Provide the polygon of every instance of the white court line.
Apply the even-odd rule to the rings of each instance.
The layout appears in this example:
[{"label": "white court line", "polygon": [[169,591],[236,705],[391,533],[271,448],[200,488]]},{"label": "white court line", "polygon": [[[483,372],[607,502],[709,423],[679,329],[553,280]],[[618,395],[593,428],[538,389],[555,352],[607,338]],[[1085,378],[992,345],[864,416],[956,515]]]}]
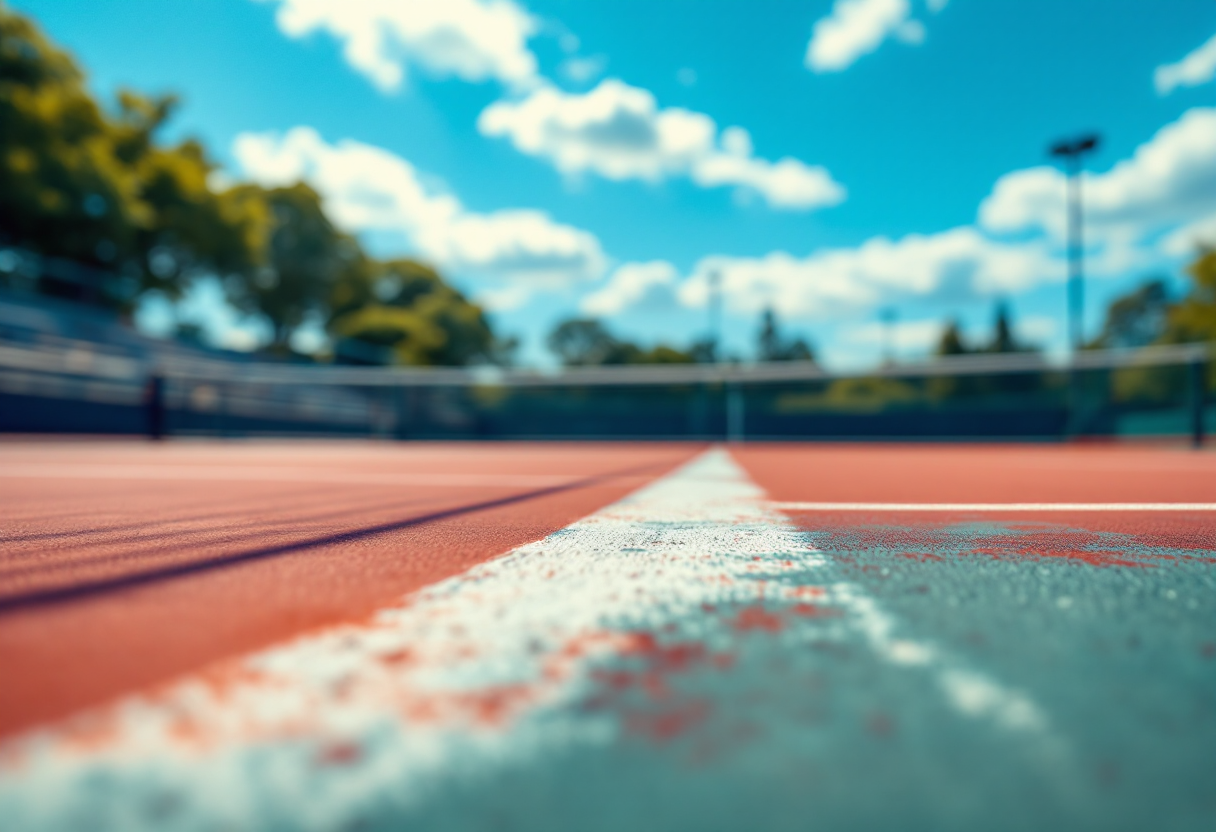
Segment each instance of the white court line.
[{"label": "white court line", "polygon": [[23,479],[88,479],[289,482],[336,484],[456,487],[544,487],[564,485],[579,481],[578,477],[545,474],[423,473],[355,473],[318,468],[236,465],[162,465],[120,464],[19,463],[0,466],[0,478]]},{"label": "white court line", "polygon": [[[531,544],[405,598],[366,621],[333,627],[186,676],[171,683],[0,743],[0,814],[14,830],[64,829],[85,818],[92,829],[166,829],[162,819],[139,810],[174,795],[176,829],[335,829],[366,821],[374,828],[398,828],[397,819],[453,782],[475,783],[478,776],[516,767],[540,776],[579,746],[610,756],[626,728],[613,710],[578,707],[605,689],[594,670],[666,638],[693,644],[708,658],[747,652],[749,639],[783,639],[772,650],[804,651],[808,641],[859,641],[885,666],[927,676],[954,713],[1042,743],[1051,741],[1049,719],[1028,696],[961,662],[933,642],[917,637],[859,586],[830,578],[826,556],[808,546],[808,536],[778,513],[724,449],[713,449],[626,498]],[[768,628],[771,616],[808,598],[836,614]],[[760,616],[761,629],[739,630],[743,609]],[[779,667],[752,682],[759,687],[784,683]]]},{"label": "white court line", "polygon": [[1099,511],[1103,512],[1126,511],[1216,511],[1216,503],[904,503],[882,502],[775,502],[773,507],[783,511],[896,511],[929,512],[972,511],[980,512],[1071,511]]}]

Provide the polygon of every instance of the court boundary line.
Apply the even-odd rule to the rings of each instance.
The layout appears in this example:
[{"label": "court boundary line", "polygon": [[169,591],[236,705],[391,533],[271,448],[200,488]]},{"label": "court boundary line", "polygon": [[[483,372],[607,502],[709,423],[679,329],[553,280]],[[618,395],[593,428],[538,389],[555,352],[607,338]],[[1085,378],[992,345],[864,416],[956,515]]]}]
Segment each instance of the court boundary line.
[{"label": "court boundary line", "polygon": [[988,512],[1050,512],[1083,511],[1111,512],[1116,511],[1145,511],[1158,512],[1181,511],[1216,511],[1216,503],[1170,503],[1162,502],[1120,503],[1114,502],[1096,503],[948,503],[872,502],[790,502],[774,501],[773,507],[781,511],[877,511],[932,512],[967,511]]},{"label": "court boundary line", "polygon": [[[640,639],[676,628],[672,648],[690,638],[710,656],[742,653],[743,641],[715,644],[699,622],[721,604],[729,617],[717,625],[730,632],[732,619],[776,599],[802,605],[805,591],[843,613],[845,631],[812,608],[800,636],[842,645],[847,656],[855,641],[867,647],[879,664],[926,676],[955,714],[1026,738],[1041,755],[1068,751],[1054,736],[1048,716],[1027,693],[961,660],[932,640],[917,637],[863,588],[828,571],[829,560],[796,525],[780,515],[728,450],[713,448],[618,500],[538,540],[409,594],[368,620],[328,627],[244,655],[230,685],[199,684],[201,668],[164,685],[135,688],[105,707],[116,717],[105,739],[77,752],[67,721],[53,720],[14,741],[18,759],[33,761],[0,795],[0,808],[42,807],[50,793],[54,808],[37,817],[55,820],[100,807],[116,792],[126,804],[173,788],[190,797],[208,794],[200,783],[233,781],[240,816],[216,811],[214,801],[188,801],[188,821],[232,820],[256,828],[321,815],[337,822],[366,816],[391,795],[393,812],[442,778],[506,770],[540,750],[549,761],[586,739],[623,745],[629,713],[581,706],[595,689],[598,655],[636,656]],[[504,727],[490,732],[451,722],[430,733],[402,702],[403,695],[435,699],[502,690],[504,683],[537,693],[514,704],[507,698]],[[386,778],[356,772],[371,785],[350,789],[350,767],[329,765],[311,737],[339,749],[358,748]],[[280,791],[309,789],[319,800],[292,803],[286,813],[254,798],[270,785]],[[611,713],[620,731],[600,734],[580,728],[595,725],[601,713]],[[224,754],[181,753],[207,736]],[[110,774],[108,791],[85,790],[100,770]],[[154,829],[159,819],[145,813],[128,826]],[[780,570],[791,579],[768,583],[764,576]],[[779,749],[780,729],[761,739]],[[359,671],[370,683],[346,685]],[[195,733],[178,730],[185,719]],[[750,682],[763,692],[765,679]],[[56,744],[69,750],[55,757]]]}]

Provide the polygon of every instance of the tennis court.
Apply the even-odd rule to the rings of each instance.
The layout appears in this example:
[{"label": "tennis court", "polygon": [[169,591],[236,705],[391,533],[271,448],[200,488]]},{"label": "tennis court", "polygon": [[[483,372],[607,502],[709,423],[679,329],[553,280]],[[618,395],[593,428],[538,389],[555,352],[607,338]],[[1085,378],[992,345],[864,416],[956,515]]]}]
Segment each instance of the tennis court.
[{"label": "tennis court", "polygon": [[588,443],[167,442],[9,440],[0,446],[0,488],[6,509],[0,602],[1,811],[24,828],[774,829],[1210,829],[1216,808],[1216,457],[1175,445],[1051,445]]}]

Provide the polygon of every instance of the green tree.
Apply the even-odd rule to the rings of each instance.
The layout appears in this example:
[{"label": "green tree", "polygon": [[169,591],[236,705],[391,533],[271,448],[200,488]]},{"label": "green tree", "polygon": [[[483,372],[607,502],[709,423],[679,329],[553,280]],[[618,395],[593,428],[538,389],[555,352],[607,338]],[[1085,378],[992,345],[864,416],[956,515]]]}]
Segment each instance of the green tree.
[{"label": "green tree", "polygon": [[1128,348],[1143,347],[1161,340],[1166,334],[1172,305],[1165,279],[1155,278],[1114,299],[1108,307],[1102,330],[1089,346],[1099,348]]},{"label": "green tree", "polygon": [[1000,301],[996,304],[992,339],[988,347],[988,352],[997,353],[1009,353],[1022,351],[1014,337],[1009,306],[1006,302]]},{"label": "green tree", "polygon": [[431,267],[410,259],[400,259],[382,263],[364,260],[347,269],[332,289],[330,296],[331,314],[329,330],[338,340],[338,355],[345,351],[354,357],[365,354],[375,361],[376,353],[406,365],[465,365],[475,363],[509,363],[515,343],[496,338],[482,309],[449,284]]},{"label": "green tree", "polygon": [[85,88],[83,76],[69,56],[51,45],[28,19],[0,8],[0,232],[7,242],[28,246],[41,253],[69,257],[81,262],[105,265],[130,255],[134,247],[133,230],[148,219],[149,210],[139,199],[135,173],[117,157],[108,121]]},{"label": "green tree", "polygon": [[[973,376],[940,375],[928,378],[925,384],[925,388],[930,397],[939,401],[947,401],[961,397],[975,395],[982,387],[982,382]],[[975,349],[969,347],[964,339],[960,325],[956,319],[950,319],[943,325],[934,354],[940,357],[950,357],[966,355],[984,351],[983,348]]]},{"label": "green tree", "polygon": [[878,377],[841,378],[832,382],[824,392],[822,400],[824,406],[829,409],[862,412],[879,412],[893,406],[906,406],[916,403],[922,396],[912,385],[897,379]]},{"label": "green tree", "polygon": [[625,363],[644,364],[684,364],[697,363],[697,360],[691,350],[683,350],[664,344],[660,344],[648,349],[632,348],[636,350]]},{"label": "green tree", "polygon": [[[326,322],[332,335],[375,349],[383,348],[398,362],[418,364],[464,364],[480,360],[509,361],[513,342],[496,339],[483,312],[426,266],[403,259],[379,264],[366,256],[355,239],[335,229],[314,189],[303,183],[268,190],[250,183],[218,188],[204,146],[192,139],[170,146],[157,138],[178,104],[172,96],[149,98],[130,91],[120,92],[113,113],[101,108],[88,91],[83,73],[68,54],[52,45],[31,21],[0,6],[0,242],[75,262],[71,269],[94,281],[105,274],[125,276],[113,285],[131,287],[123,295],[106,294],[109,285],[61,285],[58,293],[130,309],[142,292],[157,291],[176,300],[195,277],[212,274],[222,279],[230,302],[242,311],[263,316],[273,329],[272,350],[285,353],[292,333],[310,319]],[[183,323],[182,332],[199,334]]]},{"label": "green tree", "polygon": [[691,350],[686,351],[662,344],[647,349],[617,338],[599,320],[586,318],[563,321],[548,336],[548,345],[565,366],[585,366],[598,365],[695,363],[698,359]]},{"label": "green tree", "polygon": [[307,184],[298,184],[266,190],[254,185],[238,186],[229,197],[233,205],[249,216],[257,216],[265,228],[253,238],[261,243],[254,267],[230,273],[225,282],[229,299],[239,310],[264,316],[272,328],[272,351],[287,351],[291,333],[312,316],[325,317],[333,291],[347,271],[365,267],[365,257],[356,241],[336,229],[325,214],[319,196]]},{"label": "green tree", "polygon": [[757,355],[760,361],[813,361],[813,352],[807,342],[799,338],[787,340],[780,331],[780,326],[773,308],[766,308],[762,314],[760,327],[757,337]]},{"label": "green tree", "polygon": [[1186,296],[1178,303],[1168,310],[1164,340],[1179,343],[1199,341],[1216,341],[1216,247],[1204,249],[1187,270],[1191,280],[1190,288]]},{"label": "green tree", "polygon": [[[1149,284],[1116,300],[1108,314],[1108,329],[1113,319],[1118,325],[1118,332],[1133,332],[1138,342],[1154,333],[1153,343],[1173,343],[1216,342],[1216,248],[1204,248],[1187,270],[1190,280],[1189,290],[1181,300],[1171,303],[1166,296],[1164,282],[1159,289]],[[1113,372],[1113,391],[1118,400],[1161,404],[1176,403],[1186,399],[1189,382],[1186,371],[1180,367],[1126,367]],[[1209,361],[1207,382],[1209,389],[1216,384],[1216,361]]]},{"label": "green tree", "polygon": [[[1155,278],[1114,299],[1108,308],[1102,331],[1088,346],[1097,348],[1140,347],[1163,343],[1189,343],[1216,340],[1216,249],[1204,249],[1187,269],[1191,282],[1187,294],[1178,301],[1171,300],[1166,280]],[[1116,401],[1162,404],[1181,401],[1187,394],[1188,377],[1182,367],[1125,367],[1112,371],[1111,389]],[[1216,383],[1216,367],[1210,367],[1209,384]]]},{"label": "green tree", "polygon": [[560,323],[549,335],[547,341],[548,346],[558,357],[565,366],[579,366],[620,363],[620,343],[601,322],[595,319],[572,319]]},{"label": "green tree", "polygon": [[178,105],[174,97],[149,99],[128,91],[120,93],[120,112],[112,128],[116,154],[136,174],[141,202],[148,208],[146,219],[133,230],[141,292],[156,289],[176,299],[191,279],[203,274],[233,275],[250,274],[264,263],[268,215],[266,206],[242,196],[239,189],[217,190],[208,183],[214,168],[201,144],[191,139],[170,147],[158,146],[154,137]]},{"label": "green tree", "polygon": [[968,354],[969,350],[966,346],[957,320],[950,320],[943,326],[936,350],[936,356],[951,356]]},{"label": "green tree", "polygon": [[[172,97],[148,99],[127,91],[120,95],[116,114],[107,114],[88,93],[83,74],[69,55],[52,45],[30,20],[0,7],[0,241],[84,265],[78,285],[58,285],[58,293],[129,309],[140,292],[156,288],[175,298],[190,278],[202,272],[221,273],[253,268],[258,248],[256,220],[207,184],[212,167],[198,142],[187,141],[175,146],[159,146],[154,136],[175,108]],[[134,279],[98,285],[99,276],[108,273]]]}]

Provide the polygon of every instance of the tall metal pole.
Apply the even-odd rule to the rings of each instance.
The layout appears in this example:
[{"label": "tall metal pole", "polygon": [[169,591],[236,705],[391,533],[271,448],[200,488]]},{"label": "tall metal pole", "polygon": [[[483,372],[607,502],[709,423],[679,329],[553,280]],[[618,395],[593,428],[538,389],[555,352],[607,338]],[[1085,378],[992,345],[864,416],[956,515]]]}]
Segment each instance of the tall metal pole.
[{"label": "tall metal pole", "polygon": [[1084,310],[1082,174],[1083,155],[1097,148],[1100,140],[1095,133],[1055,143],[1050,149],[1051,155],[1063,160],[1066,171],[1069,278],[1067,286],[1069,326],[1073,364],[1070,371],[1068,395],[1068,418],[1067,433],[1073,435],[1084,432],[1087,419],[1083,405],[1081,378],[1075,362],[1084,346]]},{"label": "tall metal pole", "polygon": [[[707,307],[709,332],[708,337],[708,362],[712,365],[717,365],[719,358],[720,321],[720,273],[716,270],[710,270],[707,274]],[[716,381],[711,376],[707,376],[700,390],[701,403],[699,409],[703,419],[702,427],[706,435],[714,435],[714,406]]]},{"label": "tall metal pole", "polygon": [[1069,324],[1071,346],[1074,354],[1079,353],[1084,344],[1084,292],[1083,259],[1083,234],[1081,163],[1079,153],[1068,157],[1067,187],[1068,193],[1068,223],[1069,271],[1068,298]]},{"label": "tall metal pole", "polygon": [[[720,365],[723,358],[721,346],[722,328],[722,312],[721,272],[714,270],[709,273],[709,304],[711,335],[711,360],[716,365]],[[744,402],[738,386],[724,380],[723,385],[725,412],[725,437],[728,442],[739,442],[743,439]]]},{"label": "tall metal pole", "polygon": [[883,349],[883,361],[885,366],[893,366],[895,362],[896,339],[895,330],[898,316],[895,308],[889,307],[881,310]]},{"label": "tall metal pole", "polygon": [[1208,366],[1208,360],[1207,356],[1193,358],[1189,366],[1192,448],[1201,449],[1204,444]]},{"label": "tall metal pole", "polygon": [[1069,271],[1068,292],[1068,310],[1071,347],[1074,355],[1084,347],[1084,285],[1083,262],[1084,255],[1083,230],[1082,167],[1084,154],[1096,149],[1100,140],[1095,133],[1055,143],[1050,149],[1051,155],[1062,159],[1066,170],[1067,192],[1067,222]]}]

